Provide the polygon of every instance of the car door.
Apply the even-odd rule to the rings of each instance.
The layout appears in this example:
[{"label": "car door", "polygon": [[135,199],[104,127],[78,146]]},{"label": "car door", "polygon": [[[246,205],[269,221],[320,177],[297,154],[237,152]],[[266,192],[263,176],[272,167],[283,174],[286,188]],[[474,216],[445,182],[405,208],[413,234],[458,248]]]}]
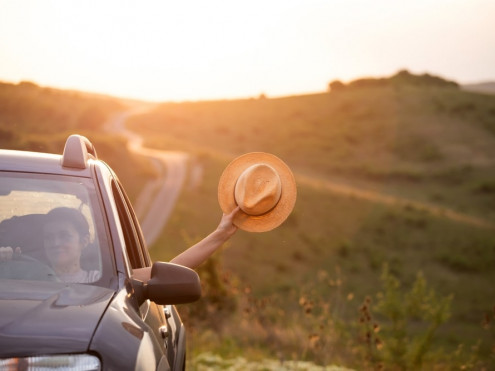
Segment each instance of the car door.
[{"label": "car door", "polygon": [[[127,252],[132,269],[151,267],[151,260],[138,222],[132,207],[123,189],[118,180],[112,180],[112,189],[124,235]],[[143,321],[148,325],[156,340],[160,352],[167,357],[170,365],[175,361],[168,356],[171,354],[168,341],[169,331],[167,320],[163,306],[155,303],[149,300],[145,300],[139,308],[139,312]]]}]

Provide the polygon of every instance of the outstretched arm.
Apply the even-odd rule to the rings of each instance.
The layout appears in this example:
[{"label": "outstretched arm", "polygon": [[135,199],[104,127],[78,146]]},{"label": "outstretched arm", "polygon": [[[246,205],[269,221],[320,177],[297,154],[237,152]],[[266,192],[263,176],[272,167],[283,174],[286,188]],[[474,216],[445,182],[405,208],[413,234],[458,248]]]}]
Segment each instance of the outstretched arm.
[{"label": "outstretched arm", "polygon": [[[171,263],[182,265],[192,269],[196,268],[207,259],[230,238],[237,231],[237,227],[233,223],[233,218],[239,210],[239,206],[229,214],[223,214],[220,223],[214,231],[202,240],[189,248],[171,260]],[[149,280],[151,275],[151,267],[145,267],[147,268],[134,269],[133,271],[134,277],[140,280],[145,281]]]},{"label": "outstretched arm", "polygon": [[189,248],[171,260],[171,263],[179,264],[194,269],[197,267],[207,259],[233,235],[237,231],[237,227],[232,222],[235,215],[239,211],[239,206],[229,214],[223,214],[223,215],[219,224],[215,231],[214,231],[202,240]]}]

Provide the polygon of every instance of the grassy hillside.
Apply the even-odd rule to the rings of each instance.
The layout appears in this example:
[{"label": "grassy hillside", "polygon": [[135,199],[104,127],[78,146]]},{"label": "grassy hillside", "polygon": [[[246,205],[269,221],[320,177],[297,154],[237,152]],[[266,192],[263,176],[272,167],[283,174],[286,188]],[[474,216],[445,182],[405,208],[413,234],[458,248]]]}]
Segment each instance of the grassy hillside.
[{"label": "grassy hillside", "polygon": [[[252,151],[274,152],[292,167],[298,184],[298,199],[293,213],[282,226],[268,233],[255,234],[239,231],[221,252],[199,268],[205,294],[199,303],[179,307],[188,325],[189,356],[209,350],[227,357],[242,355],[252,360],[266,357],[284,360],[309,360],[321,364],[340,364],[358,369],[490,369],[495,367],[494,289],[495,233],[492,227],[495,223],[495,96],[462,91],[457,84],[428,75],[415,76],[403,71],[389,78],[356,80],[346,85],[332,81],[329,93],[271,99],[264,98],[229,101],[163,103],[150,113],[133,117],[129,126],[142,133],[151,147],[191,151],[196,176],[189,179],[166,229],[151,251],[154,260],[167,260],[214,229],[220,217],[216,188],[222,170],[235,156]],[[0,147],[61,152],[68,133],[78,132],[87,135],[95,144],[100,157],[114,167],[133,198],[153,172],[146,161],[131,157],[121,140],[103,131],[103,123],[114,113],[126,108],[117,100],[39,87],[30,83],[0,84]]]},{"label": "grassy hillside", "polygon": [[[148,177],[153,176],[153,170],[146,160],[134,158],[126,149],[124,140],[105,131],[104,124],[113,115],[126,109],[125,105],[119,100],[115,98],[92,95],[87,93],[60,90],[39,86],[30,82],[22,82],[18,84],[4,83],[0,82],[0,149],[15,149],[54,153],[62,153],[67,136],[75,133],[87,136],[94,144],[99,156],[111,165],[116,170],[131,196],[135,197]],[[139,169],[140,177],[136,177],[136,173],[130,169]]]},{"label": "grassy hillside", "polygon": [[[493,295],[495,240],[493,229],[448,218],[448,212],[433,214],[420,205],[439,207],[481,221],[490,226],[495,225],[495,97],[462,91],[454,84],[425,83],[425,76],[408,76],[409,81],[398,81],[397,77],[372,81],[367,79],[320,94],[272,99],[171,103],[162,104],[155,111],[132,119],[131,126],[145,135],[148,144],[159,148],[187,150],[196,154],[195,161],[204,167],[202,186],[186,189],[164,234],[151,251],[156,259],[168,259],[213,229],[220,215],[216,199],[216,186],[222,170],[236,155],[253,151],[271,152],[285,160],[295,172],[298,183],[298,199],[295,210],[284,225],[272,232],[261,234],[238,233],[223,253],[204,266],[201,273],[208,292],[196,310],[194,306],[185,307],[198,330],[191,335],[193,349],[209,349],[227,353],[258,351],[281,357],[311,357],[321,363],[336,361],[355,367],[383,362],[391,368],[412,357],[393,348],[399,336],[390,329],[394,322],[381,301],[387,291],[381,275],[396,277],[401,284],[400,296],[411,291],[420,271],[436,295],[425,301],[435,305],[438,324],[430,315],[429,324],[437,331],[425,359],[433,363],[467,365],[471,356],[485,364],[493,362],[493,331],[490,326],[494,303]],[[375,354],[371,347],[359,341],[364,324],[359,322],[359,308],[373,308],[375,318],[383,327],[384,350]],[[386,203],[380,200],[332,191],[325,182],[409,200],[417,203]],[[428,325],[415,314],[409,318],[406,340],[411,342],[427,332]],[[451,294],[450,316],[441,314],[440,298],[447,300]],[[395,304],[404,316],[406,299],[398,300]],[[367,297],[371,298],[373,305],[365,305]],[[457,351],[456,361],[448,354]],[[213,327],[221,336],[207,331]],[[203,323],[197,318],[206,313]],[[449,320],[440,325],[440,317]]]}]

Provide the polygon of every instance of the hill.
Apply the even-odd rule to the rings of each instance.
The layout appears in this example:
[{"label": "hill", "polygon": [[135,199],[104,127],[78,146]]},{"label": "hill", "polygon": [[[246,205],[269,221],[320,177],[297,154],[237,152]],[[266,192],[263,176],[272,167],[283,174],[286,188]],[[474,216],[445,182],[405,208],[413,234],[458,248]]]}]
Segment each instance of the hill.
[{"label": "hill", "polygon": [[155,147],[210,152],[214,150],[231,157],[252,151],[264,151],[274,153],[286,161],[298,174],[365,186],[371,189],[409,197],[420,201],[431,202],[495,221],[495,211],[489,206],[493,200],[491,192],[495,162],[495,101],[493,97],[463,91],[454,86],[439,87],[435,85],[422,87],[415,84],[375,85],[352,83],[347,88],[327,93],[272,99],[253,99],[229,101],[166,103],[161,105],[153,112],[135,119],[131,123],[132,127],[147,136],[149,144]]},{"label": "hill", "polygon": [[[435,78],[407,74],[405,81],[395,78],[349,84],[326,93],[270,99],[254,99],[199,102],[164,103],[151,112],[131,119],[130,126],[146,136],[148,145],[160,148],[186,150],[196,154],[195,162],[204,168],[202,186],[185,191],[164,234],[151,251],[155,259],[168,259],[213,229],[219,213],[216,197],[217,180],[229,161],[239,154],[254,151],[270,152],[284,159],[295,172],[298,185],[298,200],[294,211],[286,223],[276,230],[265,234],[238,233],[224,253],[203,267],[201,273],[207,293],[199,307],[189,306],[183,310],[192,312],[187,317],[199,331],[194,333],[195,349],[210,349],[222,353],[260,349],[276,354],[307,356],[322,362],[340,359],[345,365],[361,368],[363,363],[352,364],[362,349],[358,340],[359,308],[367,307],[366,298],[372,298],[375,311],[384,293],[382,275],[386,266],[402,284],[402,293],[411,289],[420,271],[439,297],[453,295],[450,320],[439,328],[435,345],[453,353],[461,345],[466,349],[480,341],[479,356],[486,363],[490,353],[490,333],[479,325],[494,306],[491,281],[495,278],[491,268],[495,255],[494,230],[446,217],[450,211],[478,218],[493,227],[495,220],[495,97],[463,91],[450,82],[440,83]],[[336,187],[326,187],[328,183],[412,202],[408,203],[382,202],[350,192],[335,192]],[[426,328],[413,316],[407,336],[411,339]],[[445,209],[444,213],[432,213],[416,203]],[[440,356],[436,347],[437,364],[455,362]],[[382,315],[375,313],[375,320],[390,324]],[[213,325],[220,337],[206,330]],[[392,336],[385,329],[383,337]]]},{"label": "hill", "polygon": [[[15,149],[54,153],[61,153],[68,135],[76,133],[88,136],[98,150],[98,154],[117,171],[123,183],[127,185],[130,194],[135,195],[147,178],[154,175],[152,168],[146,161],[133,157],[126,149],[123,139],[117,136],[113,136],[107,133],[104,126],[106,121],[113,115],[126,109],[128,102],[115,98],[80,92],[63,90],[46,87],[41,87],[31,82],[24,81],[17,84],[0,82],[0,149]],[[139,169],[142,181],[136,181],[136,173],[130,169]]]},{"label": "hill", "polygon": [[[220,355],[303,360],[308,359],[321,364],[337,363],[356,368],[418,369],[422,363],[428,369],[493,368],[493,295],[495,240],[491,227],[495,221],[495,96],[464,91],[457,84],[427,74],[418,76],[403,71],[384,79],[360,79],[348,84],[332,82],[330,92],[292,97],[199,102],[163,103],[151,112],[134,117],[128,125],[145,135],[147,144],[162,149],[187,150],[194,154],[191,164],[202,177],[201,185],[189,182],[164,233],[150,251],[154,259],[167,260],[212,230],[221,215],[216,198],[217,183],[223,169],[234,157],[245,152],[260,151],[273,152],[289,164],[297,176],[298,198],[294,212],[282,226],[268,233],[254,234],[239,231],[222,253],[216,255],[199,269],[206,295],[199,303],[179,308],[188,325],[189,355],[209,349]],[[95,142],[99,155],[116,169],[126,188],[135,195],[151,172],[148,162],[129,156],[122,141],[104,132],[104,121],[123,107],[121,100],[42,88],[30,83],[0,84],[0,124],[2,147],[60,152],[67,133],[77,130]]]},{"label": "hill", "polygon": [[476,92],[480,93],[495,94],[495,82],[481,82],[483,83],[470,84],[466,84],[462,86],[463,89],[469,91]]}]

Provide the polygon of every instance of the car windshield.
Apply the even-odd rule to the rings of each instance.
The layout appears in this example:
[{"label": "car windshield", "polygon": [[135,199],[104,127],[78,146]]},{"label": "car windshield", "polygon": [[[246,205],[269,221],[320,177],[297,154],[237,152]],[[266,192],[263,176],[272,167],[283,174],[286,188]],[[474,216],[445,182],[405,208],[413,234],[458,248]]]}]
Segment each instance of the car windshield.
[{"label": "car windshield", "polygon": [[[68,283],[97,283],[104,275],[104,263],[102,248],[108,246],[102,216],[93,184],[90,179],[66,176],[38,174],[25,174],[1,172],[0,180],[0,279],[56,281]],[[108,248],[103,249],[108,256]]]}]

